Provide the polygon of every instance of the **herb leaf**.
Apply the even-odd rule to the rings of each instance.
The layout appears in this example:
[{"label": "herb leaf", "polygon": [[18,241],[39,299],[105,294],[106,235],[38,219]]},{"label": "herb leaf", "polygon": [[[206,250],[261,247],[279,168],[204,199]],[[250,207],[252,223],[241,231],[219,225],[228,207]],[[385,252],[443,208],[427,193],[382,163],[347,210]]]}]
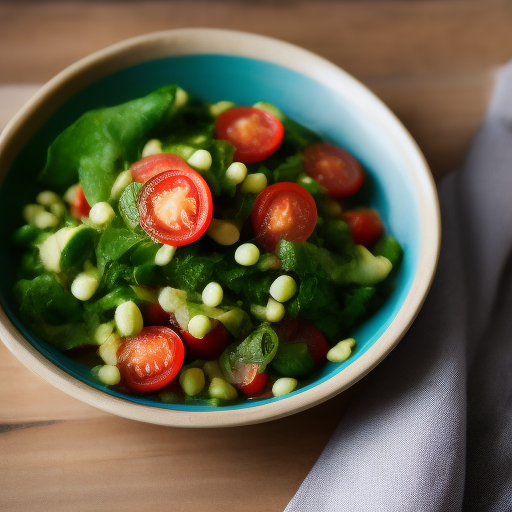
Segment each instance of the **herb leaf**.
[{"label": "herb leaf", "polygon": [[138,206],[138,197],[143,183],[132,182],[124,190],[119,201],[119,207],[120,213],[125,222],[130,228],[134,229],[138,227],[140,223],[140,216]]},{"label": "herb leaf", "polygon": [[257,328],[243,341],[239,345],[234,344],[229,346],[221,356],[220,363],[228,373],[232,373],[239,364],[258,364],[258,373],[264,372],[266,367],[273,359],[278,349],[279,343],[278,337],[275,331],[267,323],[263,323]]}]

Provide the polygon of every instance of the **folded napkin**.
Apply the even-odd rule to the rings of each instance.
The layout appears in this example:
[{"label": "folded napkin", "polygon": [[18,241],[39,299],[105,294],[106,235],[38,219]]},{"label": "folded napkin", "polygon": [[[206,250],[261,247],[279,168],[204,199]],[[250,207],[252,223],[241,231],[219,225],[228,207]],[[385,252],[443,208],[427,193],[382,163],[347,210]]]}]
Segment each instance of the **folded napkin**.
[{"label": "folded napkin", "polygon": [[475,137],[464,167],[446,176],[438,185],[442,217],[442,248],[436,276],[424,306],[408,333],[393,352],[368,376],[364,392],[350,408],[321,456],[287,507],[286,512],[420,511],[424,512],[489,511],[504,512],[512,509],[512,257],[512,62],[499,72],[492,101],[483,124]]}]

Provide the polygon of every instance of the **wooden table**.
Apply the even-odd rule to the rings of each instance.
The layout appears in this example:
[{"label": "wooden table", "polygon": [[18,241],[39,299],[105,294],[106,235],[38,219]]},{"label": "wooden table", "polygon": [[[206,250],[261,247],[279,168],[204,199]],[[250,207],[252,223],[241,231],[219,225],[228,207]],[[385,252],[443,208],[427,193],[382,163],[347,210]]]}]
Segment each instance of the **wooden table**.
[{"label": "wooden table", "polygon": [[[0,3],[0,85],[11,100],[0,105],[0,123],[4,124],[21,102],[34,90],[20,85],[42,83],[79,58],[122,39],[155,30],[197,26],[245,30],[284,39],[323,55],[363,81],[397,113],[421,146],[436,178],[460,164],[473,134],[485,112],[496,69],[512,56],[512,6],[511,2],[451,1],[404,2],[400,1],[353,2],[319,1],[239,1],[111,2],[4,2]],[[144,511],[149,510],[282,511],[316,460],[351,401],[364,393],[364,379],[350,390],[316,408],[288,418],[261,425],[231,429],[185,430],[147,425],[109,415],[84,404],[60,392],[30,372],[0,344],[0,511]]]}]

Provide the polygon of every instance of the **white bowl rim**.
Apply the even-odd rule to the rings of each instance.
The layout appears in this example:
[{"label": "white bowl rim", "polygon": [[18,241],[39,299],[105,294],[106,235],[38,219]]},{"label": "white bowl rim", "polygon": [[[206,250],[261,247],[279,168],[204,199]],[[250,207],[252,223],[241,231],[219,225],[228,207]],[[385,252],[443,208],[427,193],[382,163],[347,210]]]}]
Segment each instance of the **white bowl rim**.
[{"label": "white bowl rim", "polygon": [[412,171],[413,185],[418,192],[421,229],[421,244],[418,268],[408,295],[392,322],[376,342],[347,367],[337,374],[311,388],[277,401],[265,403],[258,402],[254,407],[233,410],[197,411],[172,410],[140,404],[119,398],[92,387],[76,379],[56,366],[32,346],[11,322],[0,305],[0,337],[9,350],[26,366],[59,389],[97,408],[127,418],[161,425],[185,427],[217,427],[247,425],[279,418],[301,411],[325,401],[351,386],[374,368],[397,344],[407,331],[421,308],[432,283],[440,251],[441,225],[439,206],[435,183],[427,163],[415,141],[394,114],[365,86],[350,75],[329,61],[301,47],[276,39],[251,33],[219,29],[191,28],[156,32],[124,40],[90,55],[68,67],[43,86],[18,112],[0,135],[0,162],[5,155],[2,167],[8,169],[14,157],[13,150],[8,155],[6,149],[22,130],[27,141],[40,126],[24,127],[25,123],[37,110],[44,123],[54,109],[87,84],[115,71],[144,61],[165,57],[196,54],[223,54],[253,58],[270,62],[303,74],[336,91],[349,90],[359,108],[396,140],[396,147]]}]

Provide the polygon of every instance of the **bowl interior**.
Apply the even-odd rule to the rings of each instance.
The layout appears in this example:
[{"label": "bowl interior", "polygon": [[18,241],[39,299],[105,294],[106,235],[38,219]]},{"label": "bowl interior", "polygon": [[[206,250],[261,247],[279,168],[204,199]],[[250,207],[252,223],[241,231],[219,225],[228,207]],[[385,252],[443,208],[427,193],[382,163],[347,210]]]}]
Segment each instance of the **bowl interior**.
[{"label": "bowl interior", "polygon": [[[354,332],[357,342],[354,355],[343,364],[328,363],[317,375],[293,393],[298,394],[342,371],[375,343],[390,324],[405,301],[418,267],[421,244],[421,231],[418,192],[409,173],[407,162],[388,132],[377,126],[370,115],[355,104],[349,96],[343,96],[310,78],[289,69],[264,61],[235,56],[207,54],[161,58],[122,69],[86,87],[59,108],[28,142],[13,164],[0,189],[0,236],[3,241],[0,253],[0,300],[10,319],[35,348],[56,365],[83,382],[111,394],[138,403],[178,410],[213,410],[211,406],[163,404],[149,397],[129,396],[98,384],[90,378],[89,368],[76,362],[31,334],[17,318],[18,308],[12,293],[18,261],[9,249],[12,232],[22,223],[20,213],[23,205],[33,200],[36,189],[36,178],[44,163],[47,148],[56,136],[80,115],[89,109],[116,104],[144,95],[161,86],[176,83],[206,102],[229,100],[242,105],[250,105],[258,101],[268,101],[279,107],[285,114],[318,133],[322,138],[345,148],[361,161],[369,176],[371,203],[381,214],[387,231],[397,238],[404,248],[404,258],[394,292],[376,314]],[[253,407],[266,402],[252,400],[224,408],[233,409]],[[269,399],[274,402],[285,397]]]}]

